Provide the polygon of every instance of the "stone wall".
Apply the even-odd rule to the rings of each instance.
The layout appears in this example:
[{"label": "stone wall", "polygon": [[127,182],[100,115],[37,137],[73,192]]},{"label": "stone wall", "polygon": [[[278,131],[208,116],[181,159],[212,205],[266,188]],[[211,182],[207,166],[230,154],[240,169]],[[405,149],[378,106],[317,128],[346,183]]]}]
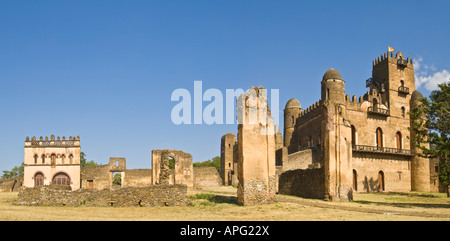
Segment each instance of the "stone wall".
[{"label": "stone wall", "polygon": [[184,206],[189,204],[187,197],[187,189],[186,185],[157,185],[145,187],[128,187],[116,189],[106,189],[102,190],[88,189],[81,189],[74,191],[69,190],[71,187],[63,186],[42,186],[30,188],[23,188],[19,191],[18,200],[15,204],[18,205],[55,206],[97,206],[101,207],[116,206],[126,207],[139,206],[145,207],[148,206]]},{"label": "stone wall", "polygon": [[195,168],[194,169],[194,186],[196,187],[211,186],[221,186],[222,184],[222,179],[221,179],[217,170],[215,167],[197,167]]},{"label": "stone wall", "polygon": [[123,180],[124,182],[122,186],[125,187],[129,187],[133,186],[138,187],[148,186],[151,185],[152,175],[152,169],[129,169],[124,172],[124,176]]},{"label": "stone wall", "polygon": [[23,174],[13,179],[1,179],[0,182],[0,192],[17,192],[19,189],[23,184],[24,179],[24,175]]},{"label": "stone wall", "polygon": [[292,170],[282,173],[279,178],[279,188],[278,192],[281,194],[298,196],[308,198],[314,198],[323,199],[325,198],[324,183],[325,180],[324,175],[324,168],[318,169],[308,169],[304,170],[300,169],[296,170]]},{"label": "stone wall", "polygon": [[287,161],[282,162],[283,170],[284,171],[286,171],[298,169],[306,169],[310,167],[310,165],[321,162],[320,161],[320,157],[319,159],[320,154],[317,148],[312,148],[314,149],[308,149],[296,152],[288,155]]}]

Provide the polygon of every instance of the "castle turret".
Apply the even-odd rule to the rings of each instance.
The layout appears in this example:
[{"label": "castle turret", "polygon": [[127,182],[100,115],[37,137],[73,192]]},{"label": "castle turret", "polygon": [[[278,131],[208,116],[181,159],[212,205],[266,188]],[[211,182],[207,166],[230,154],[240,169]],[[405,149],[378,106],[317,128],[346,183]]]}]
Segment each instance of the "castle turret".
[{"label": "castle turret", "polygon": [[[430,192],[430,179],[429,164],[430,162],[428,158],[424,158],[419,156],[422,152],[412,140],[411,142],[411,150],[414,155],[411,159],[411,191],[419,191]],[[421,103],[419,99],[423,97],[420,92],[416,90],[412,93],[411,98],[411,109],[417,107]],[[410,133],[411,138],[409,139],[413,140],[415,138],[415,134],[412,130]],[[411,120],[411,126],[413,126],[413,122]]]},{"label": "castle turret", "polygon": [[352,200],[352,180],[351,176],[352,170],[351,128],[347,112],[345,97],[345,83],[339,72],[334,69],[329,69],[324,75],[321,83],[322,91],[321,99],[322,103],[320,106],[322,114],[321,131],[321,148],[324,170],[326,174],[324,177],[325,198],[329,200],[334,200],[347,201]]},{"label": "castle turret", "polygon": [[339,72],[335,69],[331,68],[324,74],[321,84],[321,100],[324,101],[328,100],[337,103],[344,103],[345,99],[345,82],[342,78]]},{"label": "castle turret", "polygon": [[287,103],[284,110],[284,146],[288,148],[289,151],[291,144],[293,140],[293,135],[295,128],[296,121],[302,111],[302,108],[299,101],[297,99],[293,98],[287,102]]}]

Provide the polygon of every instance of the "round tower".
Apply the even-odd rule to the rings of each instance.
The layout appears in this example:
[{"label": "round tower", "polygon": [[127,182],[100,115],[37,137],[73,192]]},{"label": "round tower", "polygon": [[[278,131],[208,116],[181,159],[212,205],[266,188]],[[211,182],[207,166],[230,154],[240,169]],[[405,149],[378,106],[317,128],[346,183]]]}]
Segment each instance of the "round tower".
[{"label": "round tower", "polygon": [[332,69],[327,70],[323,77],[321,84],[321,100],[324,101],[328,101],[326,100],[332,101],[338,103],[344,103],[345,99],[345,82],[342,78],[339,72],[335,69],[331,68]]},{"label": "round tower", "polygon": [[284,146],[288,148],[289,151],[289,147],[291,144],[292,137],[295,129],[295,124],[297,119],[302,111],[302,108],[299,101],[297,99],[293,98],[287,102],[287,103],[284,110]]},{"label": "round tower", "polygon": [[[418,156],[418,154],[423,153],[421,149],[417,147],[413,141],[411,141],[411,150],[414,155],[411,159],[411,191],[419,191],[430,192],[430,178],[429,165],[430,161],[429,159]],[[410,106],[411,109],[418,107],[421,103],[420,100],[423,96],[419,91],[415,90],[411,95]],[[410,132],[411,140],[415,139],[415,134],[413,131]],[[411,127],[413,124],[412,119],[411,121]]]}]

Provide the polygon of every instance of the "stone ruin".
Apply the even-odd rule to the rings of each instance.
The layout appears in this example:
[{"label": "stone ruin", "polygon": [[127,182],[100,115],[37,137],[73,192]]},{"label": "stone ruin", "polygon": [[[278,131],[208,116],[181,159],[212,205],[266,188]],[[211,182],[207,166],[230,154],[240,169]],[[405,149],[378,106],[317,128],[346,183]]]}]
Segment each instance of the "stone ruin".
[{"label": "stone ruin", "polygon": [[254,205],[271,203],[275,201],[276,187],[275,162],[275,129],[274,122],[268,107],[267,97],[265,89],[261,87],[259,88],[252,88],[247,92],[238,97],[237,103],[238,119],[239,120],[237,141],[238,145],[238,180],[237,201],[239,205]]}]

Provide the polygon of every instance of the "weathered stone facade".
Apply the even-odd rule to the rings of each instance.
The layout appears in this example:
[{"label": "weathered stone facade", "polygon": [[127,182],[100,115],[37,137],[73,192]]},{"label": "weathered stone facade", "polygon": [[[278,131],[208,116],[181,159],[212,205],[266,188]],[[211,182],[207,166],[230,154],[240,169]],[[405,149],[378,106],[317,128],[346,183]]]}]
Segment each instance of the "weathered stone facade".
[{"label": "weathered stone facade", "polygon": [[108,207],[113,206],[128,207],[139,206],[143,207],[156,206],[184,206],[189,204],[187,197],[187,189],[186,185],[155,185],[144,187],[129,187],[114,189],[105,189],[101,190],[89,189],[80,189],[73,191],[68,186],[58,185],[52,185],[48,186],[41,186],[29,188],[23,188],[19,193],[16,205],[56,206],[89,206]]},{"label": "weathered stone facade", "polygon": [[35,137],[30,138],[26,136],[24,151],[24,181],[23,185],[26,187],[33,187],[37,185],[42,185],[59,184],[63,182],[71,186],[73,190],[80,189],[80,138],[76,137],[62,138],[51,135],[51,137],[40,137],[38,141]]},{"label": "weathered stone facade", "polygon": [[[404,58],[402,53],[398,52],[395,56],[391,53],[386,53],[373,62],[373,68],[372,77],[366,81],[366,86],[371,89],[362,97],[351,96],[345,93],[345,81],[337,70],[331,69],[324,74],[321,84],[321,99],[310,107],[304,110],[296,99],[289,100],[284,111],[284,146],[288,151],[288,157],[284,156],[281,163],[283,171],[298,169],[303,171],[291,172],[280,179],[279,189],[285,193],[291,190],[293,195],[323,197],[330,200],[351,200],[353,191],[363,192],[384,191],[430,191],[430,175],[429,160],[415,155],[419,150],[412,145],[408,138],[412,133],[408,129],[410,122],[408,112],[416,103],[421,94],[415,90],[414,72],[412,60]],[[292,189],[291,177],[297,173],[303,176],[310,172],[311,168],[321,168],[323,173],[322,180],[317,185],[311,184],[311,180],[295,185],[310,185],[318,187],[315,194],[305,187]],[[304,152],[308,149],[319,151],[309,162]],[[299,162],[292,159],[300,156],[304,159]],[[309,163],[314,165],[306,167]]]},{"label": "weathered stone facade", "polygon": [[270,203],[275,200],[276,185],[275,154],[275,126],[268,107],[267,96],[264,88],[251,88],[249,91],[238,97],[237,105],[239,122],[238,127],[238,169],[237,202],[241,205],[253,205]]},{"label": "weathered stone facade", "polygon": [[[188,153],[182,151],[165,149],[163,150],[152,150],[152,184],[160,184],[164,185],[173,184],[184,184],[191,188],[194,186],[194,176],[192,156]],[[169,157],[173,157],[175,166],[172,171],[169,167]]]}]

